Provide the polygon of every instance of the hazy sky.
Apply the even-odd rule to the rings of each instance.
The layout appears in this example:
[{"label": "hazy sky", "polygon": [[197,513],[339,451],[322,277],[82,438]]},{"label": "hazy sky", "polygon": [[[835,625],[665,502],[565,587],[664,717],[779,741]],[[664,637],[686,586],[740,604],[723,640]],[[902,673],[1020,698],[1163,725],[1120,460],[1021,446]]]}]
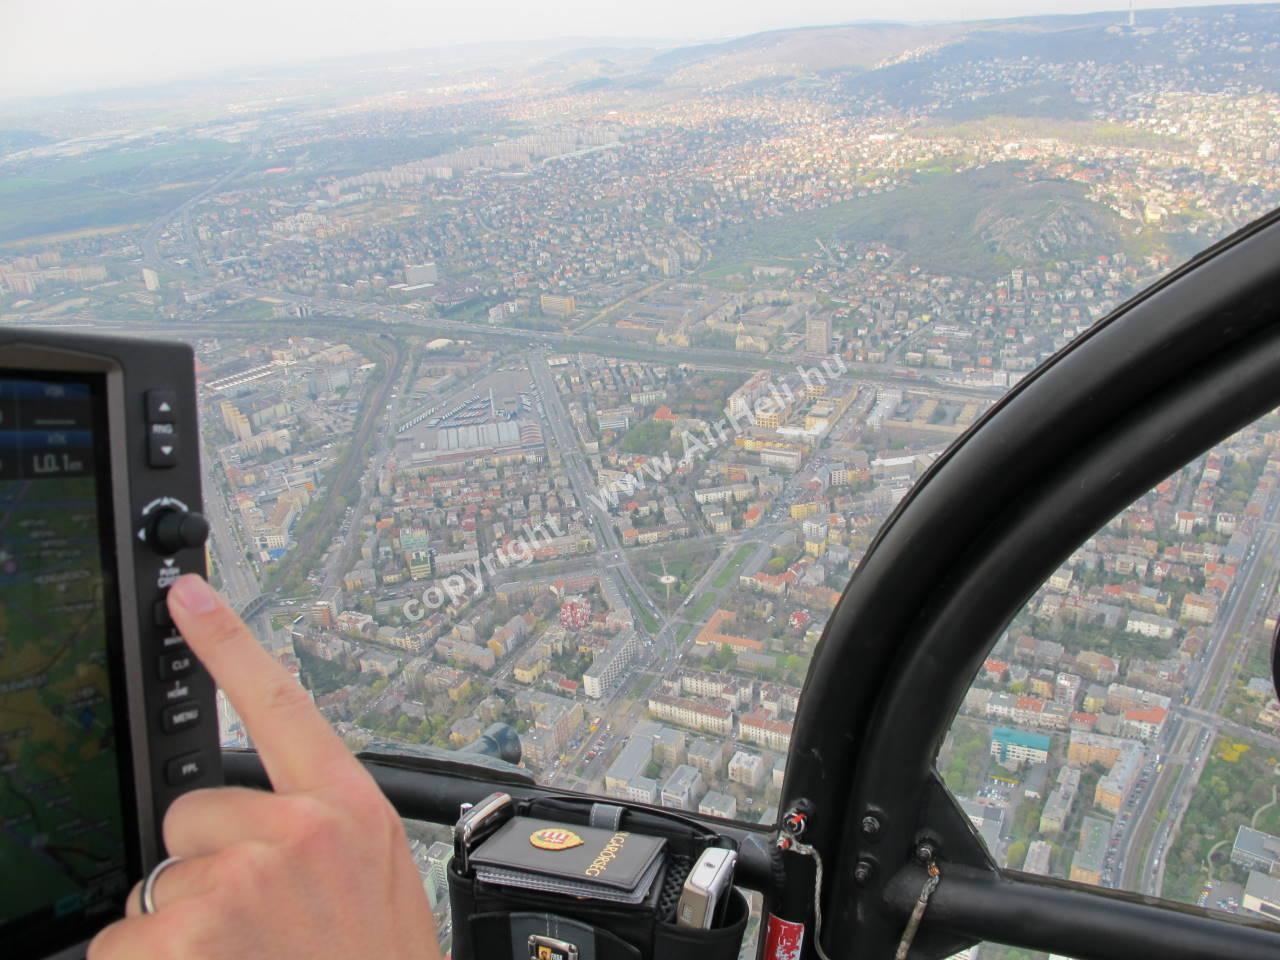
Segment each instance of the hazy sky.
[{"label": "hazy sky", "polygon": [[[886,0],[565,0],[549,3],[530,0],[149,0],[0,0],[0,98],[149,82],[216,72],[229,67],[480,41],[588,37],[699,39],[729,37],[771,28],[873,19],[966,19],[1126,8],[1127,0]],[[1138,0],[1138,8],[1204,5],[1213,0]]]}]

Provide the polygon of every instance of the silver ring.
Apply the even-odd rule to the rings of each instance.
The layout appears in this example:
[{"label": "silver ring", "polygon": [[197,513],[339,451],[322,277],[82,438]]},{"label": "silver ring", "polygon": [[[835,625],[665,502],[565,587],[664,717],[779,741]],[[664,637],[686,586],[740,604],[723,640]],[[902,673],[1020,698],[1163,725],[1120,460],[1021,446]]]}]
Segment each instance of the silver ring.
[{"label": "silver ring", "polygon": [[181,861],[181,857],[173,856],[162,861],[153,868],[147,876],[143,884],[140,897],[141,914],[148,915],[154,914],[158,911],[154,901],[154,886],[160,875],[168,868]]}]

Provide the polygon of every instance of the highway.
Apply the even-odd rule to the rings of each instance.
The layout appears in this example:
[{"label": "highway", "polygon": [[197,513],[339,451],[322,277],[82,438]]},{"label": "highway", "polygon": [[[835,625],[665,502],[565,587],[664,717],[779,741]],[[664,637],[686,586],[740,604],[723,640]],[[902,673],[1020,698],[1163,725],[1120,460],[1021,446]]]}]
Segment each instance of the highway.
[{"label": "highway", "polygon": [[[545,353],[531,352],[528,356],[528,364],[540,394],[545,419],[580,508],[590,520],[593,534],[600,549],[606,556],[602,557],[601,576],[612,583],[618,594],[633,603],[638,601],[653,618],[661,618],[661,612],[622,553],[622,547],[608,512],[597,505],[592,498],[599,498],[598,485],[570,420],[547,362]],[[628,598],[628,587],[633,596]]]},{"label": "highway", "polygon": [[242,175],[254,161],[259,151],[259,145],[253,144],[248,155],[234,168],[209,186],[160,217],[151,224],[142,238],[141,245],[144,264],[156,270],[180,270],[179,265],[165,262],[158,250],[159,240],[168,224],[178,217],[182,217],[182,240],[187,249],[192,268],[196,274],[203,274],[208,270],[191,229],[189,216],[192,209],[217,192],[228,183]]},{"label": "highway", "polygon": [[[361,408],[360,417],[342,460],[323,479],[323,500],[321,506],[312,505],[309,509],[321,509],[324,519],[295,544],[281,562],[276,575],[276,583],[283,582],[298,572],[295,568],[306,559],[318,542],[329,541],[343,519],[343,514],[337,507],[339,497],[359,483],[366,470],[369,442],[379,427],[385,433],[391,429],[391,421],[386,415],[389,396],[400,379],[406,360],[406,351],[393,348],[380,338],[373,341],[382,379],[369,386],[366,398]],[[342,572],[331,566],[322,577],[321,584],[333,585]]]},{"label": "highway", "polygon": [[1268,558],[1273,557],[1280,535],[1271,523],[1278,504],[1273,493],[1264,512],[1263,537],[1253,542],[1212,633],[1209,658],[1200,664],[1192,682],[1186,707],[1174,706],[1159,740],[1150,748],[1164,755],[1163,769],[1157,772],[1146,790],[1132,802],[1131,820],[1122,835],[1117,864],[1120,888],[1158,896],[1162,888],[1167,855],[1209,757],[1214,737],[1224,724],[1220,712],[1256,624],[1264,614],[1270,583]]},{"label": "highway", "polygon": [[225,489],[212,463],[206,455],[203,466],[204,478],[203,487],[204,509],[211,526],[210,550],[216,562],[221,579],[220,589],[232,604],[239,610],[257,597],[261,591],[250,561],[246,559],[247,545],[240,540],[240,525],[227,502]]},{"label": "highway", "polygon": [[[349,331],[358,318],[376,325],[368,329],[391,334],[415,336],[451,334],[470,339],[514,340],[551,349],[629,357],[658,363],[687,362],[705,369],[752,372],[762,369],[793,372],[800,358],[783,359],[767,355],[701,347],[684,347],[674,350],[623,339],[585,333],[533,330],[510,326],[481,324],[426,315],[387,304],[302,295],[250,286],[234,281],[221,284],[219,288],[248,297],[266,299],[308,308],[313,314],[306,319],[313,330],[335,325]],[[937,391],[951,396],[995,400],[1004,394],[1003,388],[942,384],[928,377],[907,377],[896,375],[890,365],[847,362],[843,377],[869,380],[916,391]],[[221,323],[218,328],[224,329],[233,323]]]},{"label": "highway", "polygon": [[[405,384],[413,371],[404,369],[405,354],[395,350],[398,361],[394,370],[389,369],[376,407],[371,410],[370,430],[376,429],[373,451],[366,465],[362,467],[359,499],[351,507],[350,517],[342,518],[341,540],[330,552],[322,574],[321,590],[327,591],[338,585],[347,571],[358,548],[362,528],[359,522],[367,508],[369,500],[375,493],[377,476],[394,451],[395,441],[395,425],[399,424],[406,396]],[[388,404],[387,399],[391,394],[395,395]]]}]

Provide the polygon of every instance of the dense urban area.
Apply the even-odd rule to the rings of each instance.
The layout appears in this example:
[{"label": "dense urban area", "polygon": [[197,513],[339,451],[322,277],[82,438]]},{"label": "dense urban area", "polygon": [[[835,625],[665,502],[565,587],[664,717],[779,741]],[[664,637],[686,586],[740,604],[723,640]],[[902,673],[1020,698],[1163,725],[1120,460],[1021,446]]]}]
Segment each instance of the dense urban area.
[{"label": "dense urban area", "polygon": [[[0,104],[0,321],[188,339],[196,351],[212,577],[354,749],[409,753],[472,747],[497,723],[519,732],[522,764],[544,784],[773,825],[797,706],[815,644],[875,532],[929,464],[1023,376],[1146,285],[1280,201],[1280,9],[1235,7],[968,24],[811,28],[690,47],[571,47],[300,67],[183,88]],[[1280,419],[1272,414],[1233,436],[1134,503],[1073,554],[994,643],[938,756],[938,769],[998,862],[1013,869],[1280,919],[1280,712],[1268,662],[1276,622]],[[416,857],[448,940],[444,869],[452,848],[426,828],[413,832]],[[220,703],[223,746],[248,745],[235,711]],[[1027,952],[982,944],[973,958],[1031,957]]]}]

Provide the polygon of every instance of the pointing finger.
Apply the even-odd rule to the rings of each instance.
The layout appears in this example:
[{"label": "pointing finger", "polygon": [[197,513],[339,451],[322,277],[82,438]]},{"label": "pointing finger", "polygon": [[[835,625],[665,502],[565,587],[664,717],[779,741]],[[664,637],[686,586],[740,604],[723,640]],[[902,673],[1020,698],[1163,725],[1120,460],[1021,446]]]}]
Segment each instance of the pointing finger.
[{"label": "pointing finger", "polygon": [[316,789],[366,774],[313,704],[308,693],[260,645],[247,626],[201,577],[189,574],[179,578],[169,591],[168,602],[173,619],[188,643],[241,716],[276,790],[282,792]]}]

